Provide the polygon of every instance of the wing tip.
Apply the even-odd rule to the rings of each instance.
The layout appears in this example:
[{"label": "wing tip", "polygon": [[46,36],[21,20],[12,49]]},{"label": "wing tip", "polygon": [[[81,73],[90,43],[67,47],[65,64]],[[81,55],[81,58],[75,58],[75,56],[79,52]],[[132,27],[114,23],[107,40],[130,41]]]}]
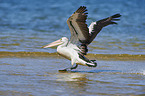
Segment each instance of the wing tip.
[{"label": "wing tip", "polygon": [[118,13],[112,16],[110,17],[112,17],[111,24],[118,24],[118,23],[114,21],[119,21],[121,19],[117,19],[122,16],[120,13]]},{"label": "wing tip", "polygon": [[[87,11],[86,7],[87,8],[86,6],[81,6],[77,9],[76,13],[83,13]],[[87,14],[87,13],[86,12],[86,14]]]},{"label": "wing tip", "polygon": [[85,6],[81,6],[78,8],[88,8]]},{"label": "wing tip", "polygon": [[116,14],[110,17],[114,18],[117,18],[123,16],[119,13]]}]

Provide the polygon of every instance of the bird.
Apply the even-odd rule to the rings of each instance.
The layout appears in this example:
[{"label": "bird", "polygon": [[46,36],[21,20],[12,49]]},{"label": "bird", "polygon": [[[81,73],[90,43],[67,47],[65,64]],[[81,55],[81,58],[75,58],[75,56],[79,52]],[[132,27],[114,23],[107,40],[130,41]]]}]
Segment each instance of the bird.
[{"label": "bird", "polygon": [[68,68],[63,69],[58,71],[68,71],[74,69],[75,69],[80,65],[91,67],[96,67],[97,65],[96,60],[90,60],[84,56],[87,55],[88,50],[88,46],[94,39],[101,30],[104,27],[108,25],[116,24],[118,23],[114,22],[120,20],[121,15],[118,13],[109,17],[102,19],[98,21],[92,22],[89,27],[87,26],[86,22],[88,14],[86,6],[80,6],[67,20],[67,24],[70,30],[71,34],[70,40],[66,37],[62,37],[62,38],[54,42],[48,44],[42,47],[43,48],[50,48],[48,47],[58,46],[57,49],[57,53],[62,56],[66,58],[67,59],[71,60],[71,66]]}]

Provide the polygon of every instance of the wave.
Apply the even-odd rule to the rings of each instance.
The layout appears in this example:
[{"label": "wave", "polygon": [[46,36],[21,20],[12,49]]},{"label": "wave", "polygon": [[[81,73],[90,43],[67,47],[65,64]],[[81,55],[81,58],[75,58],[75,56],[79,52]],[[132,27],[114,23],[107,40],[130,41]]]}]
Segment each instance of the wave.
[{"label": "wave", "polygon": [[[40,52],[12,52],[4,51],[0,51],[0,58],[9,58],[13,57],[22,58],[28,57],[29,58],[46,58],[44,57],[49,58],[63,58],[56,53]],[[140,60],[138,61],[142,60],[140,61],[144,60],[143,61],[145,60],[145,56],[144,54],[140,55],[123,54],[90,54],[90,53],[85,56],[90,59],[105,60],[125,60],[123,61],[128,60],[136,60],[134,61]]]}]

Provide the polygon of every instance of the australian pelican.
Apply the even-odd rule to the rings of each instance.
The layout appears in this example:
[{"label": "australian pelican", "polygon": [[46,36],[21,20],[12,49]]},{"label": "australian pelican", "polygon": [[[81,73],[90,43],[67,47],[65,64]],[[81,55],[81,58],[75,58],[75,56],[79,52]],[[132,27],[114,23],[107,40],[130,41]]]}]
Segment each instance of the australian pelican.
[{"label": "australian pelican", "polygon": [[[117,19],[121,16],[120,14],[116,14],[107,18],[94,22],[91,23],[89,27],[88,28],[86,23],[87,15],[87,10],[85,6],[80,6],[72,15],[72,16],[68,18],[67,23],[71,32],[71,35],[70,42],[68,38],[64,37],[54,42],[44,46],[42,47],[45,48],[56,46],[59,45],[57,48],[57,52],[62,56],[66,57],[67,59],[71,60],[71,64],[72,66],[61,71],[65,71],[75,69],[79,66],[77,65],[82,65],[90,67],[95,67],[97,66],[97,62],[96,64],[95,60],[91,60],[87,59],[84,55],[86,55],[88,51],[87,47],[94,39],[101,30],[104,27],[111,24],[118,24],[114,21],[120,20],[121,19]],[[77,64],[74,66],[72,65]]]}]

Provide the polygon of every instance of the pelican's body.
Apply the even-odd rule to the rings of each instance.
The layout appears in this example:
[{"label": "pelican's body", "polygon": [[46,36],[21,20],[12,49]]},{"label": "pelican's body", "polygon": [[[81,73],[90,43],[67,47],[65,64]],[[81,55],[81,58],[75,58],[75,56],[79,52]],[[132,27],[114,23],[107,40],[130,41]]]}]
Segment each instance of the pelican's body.
[{"label": "pelican's body", "polygon": [[[79,54],[81,50],[80,51],[80,47],[79,49],[77,45],[76,47],[76,45],[69,42],[68,38],[64,37],[61,39],[64,43],[58,46],[57,48],[57,52],[64,57],[70,60],[71,60],[71,64],[74,65],[75,63],[78,64],[86,66],[88,65],[86,64],[91,62],[92,61],[88,62],[87,61],[87,57],[86,59],[83,55]],[[93,63],[94,66],[91,67],[95,67],[96,66],[96,62],[95,65]],[[84,58],[81,58],[82,57]]]},{"label": "pelican's body", "polygon": [[[88,51],[87,47],[93,40],[103,27],[104,27],[111,24],[116,24],[118,23],[111,21],[114,20],[120,20],[115,18],[117,18],[121,16],[120,14],[116,14],[107,18],[100,20],[96,22],[92,22],[90,26],[88,28],[87,26],[86,22],[85,24],[87,18],[87,14],[86,12],[87,10],[85,6],[81,6],[72,16],[68,18],[67,23],[71,32],[71,35],[70,42],[68,38],[64,37],[61,38],[61,39],[42,47],[45,48],[60,45],[57,48],[57,52],[61,55],[70,60],[71,60],[71,63],[72,67],[64,69],[65,70],[69,69],[73,69],[77,68],[78,65],[82,65],[91,67],[95,67],[97,66],[97,62],[96,64],[95,60],[91,60],[87,59],[84,55],[86,55]],[[76,65],[74,68],[73,65],[76,64]]]}]

